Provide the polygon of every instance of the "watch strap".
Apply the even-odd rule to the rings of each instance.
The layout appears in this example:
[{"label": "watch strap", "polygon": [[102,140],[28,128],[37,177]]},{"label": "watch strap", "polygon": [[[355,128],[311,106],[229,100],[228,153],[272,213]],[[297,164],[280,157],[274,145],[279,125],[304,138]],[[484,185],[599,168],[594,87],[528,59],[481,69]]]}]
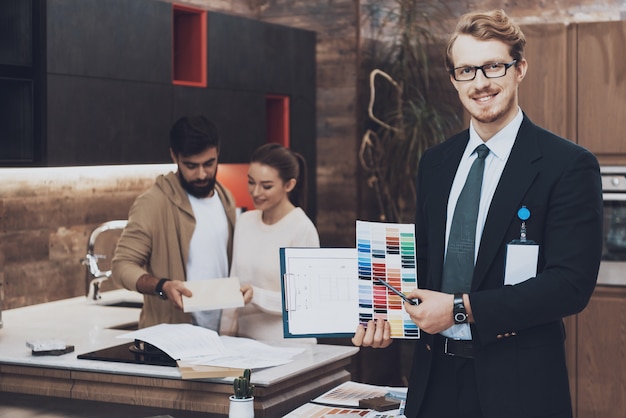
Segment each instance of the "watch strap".
[{"label": "watch strap", "polygon": [[455,324],[464,324],[468,323],[468,317],[466,309],[464,304],[463,297],[463,293],[455,293],[453,300],[453,318]]},{"label": "watch strap", "polygon": [[163,300],[168,300],[167,296],[163,290],[163,288],[164,284],[168,281],[170,281],[170,279],[165,278],[161,278],[157,284],[155,288],[155,294],[161,298]]}]

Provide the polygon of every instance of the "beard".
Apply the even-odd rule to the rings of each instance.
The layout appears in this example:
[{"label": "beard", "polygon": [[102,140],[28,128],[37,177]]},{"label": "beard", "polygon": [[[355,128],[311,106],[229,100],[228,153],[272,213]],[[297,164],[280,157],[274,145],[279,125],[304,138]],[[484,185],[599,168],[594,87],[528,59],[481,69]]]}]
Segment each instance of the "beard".
[{"label": "beard", "polygon": [[476,111],[469,106],[465,106],[465,107],[473,118],[479,122],[484,124],[491,123],[495,122],[511,112],[511,111],[515,106],[515,99],[512,95],[502,107],[498,107],[484,110],[480,110]]},{"label": "beard", "polygon": [[197,198],[203,198],[207,197],[212,194],[215,187],[216,182],[215,177],[208,177],[204,180],[201,181],[199,180],[188,182],[179,171],[179,177],[182,187],[191,195]]}]

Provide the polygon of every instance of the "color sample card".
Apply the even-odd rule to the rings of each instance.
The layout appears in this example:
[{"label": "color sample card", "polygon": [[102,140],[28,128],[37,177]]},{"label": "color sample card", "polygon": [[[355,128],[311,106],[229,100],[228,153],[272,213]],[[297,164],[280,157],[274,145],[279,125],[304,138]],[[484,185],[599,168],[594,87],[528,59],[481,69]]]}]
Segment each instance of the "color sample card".
[{"label": "color sample card", "polygon": [[324,418],[330,415],[340,415],[347,418],[357,417],[366,418],[372,413],[372,410],[366,409],[359,409],[319,405],[311,403],[307,403],[286,415],[282,418]]},{"label": "color sample card", "polygon": [[378,386],[351,381],[347,381],[319,396],[312,401],[316,403],[326,405],[349,407],[358,407],[361,400],[364,399],[374,398],[384,396],[388,393],[389,388],[384,386]]},{"label": "color sample card", "polygon": [[391,326],[392,338],[419,338],[419,329],[405,310],[402,298],[380,283],[381,279],[403,293],[408,293],[417,287],[417,267],[415,249],[415,233],[413,224],[404,224],[357,221],[356,228],[356,239],[358,259],[359,319],[359,323],[366,325],[368,320],[381,318],[387,320]]},{"label": "color sample card", "polygon": [[342,418],[399,418],[405,416],[395,411],[379,412],[369,409],[357,409],[338,407],[334,407],[319,405],[311,403],[307,403],[286,415],[282,418],[328,418],[336,415]]}]

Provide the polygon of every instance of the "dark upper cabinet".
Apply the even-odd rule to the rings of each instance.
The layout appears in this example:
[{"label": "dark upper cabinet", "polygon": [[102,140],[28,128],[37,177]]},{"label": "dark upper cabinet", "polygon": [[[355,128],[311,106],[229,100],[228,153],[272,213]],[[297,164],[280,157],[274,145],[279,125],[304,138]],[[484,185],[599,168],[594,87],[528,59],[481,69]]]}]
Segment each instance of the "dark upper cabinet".
[{"label": "dark upper cabinet", "polygon": [[[307,52],[315,51],[315,35],[311,32],[296,30],[283,26],[279,26],[219,13],[210,13],[208,20],[208,55],[209,59],[208,72],[208,83],[209,87],[251,90],[290,94],[296,86],[296,78],[294,72],[298,70],[304,61],[308,61]],[[298,45],[299,40],[304,44]]]},{"label": "dark upper cabinet", "polygon": [[265,143],[265,125],[263,109],[265,104],[264,95],[249,91],[225,89],[200,89],[192,87],[176,86],[173,93],[173,104],[174,120],[186,115],[197,114],[204,114],[209,116],[215,123],[219,133],[221,143],[220,162],[234,162],[241,163],[248,162],[252,150]]},{"label": "dark upper cabinet", "polygon": [[172,5],[161,1],[140,0],[47,0],[47,73],[145,82],[158,83],[171,83]]},{"label": "dark upper cabinet", "polygon": [[208,79],[207,83],[210,88],[219,88],[249,90],[256,90],[261,89],[263,56],[258,44],[262,38],[263,23],[247,19],[240,19],[234,16],[218,13],[210,13],[208,17]]},{"label": "dark upper cabinet", "polygon": [[33,64],[33,52],[34,43],[33,18],[37,3],[30,0],[3,0],[0,6],[0,65],[11,65],[25,67],[31,67]]},{"label": "dark upper cabinet", "polygon": [[48,140],[47,155],[50,165],[135,164],[149,162],[170,162],[167,134],[171,125],[171,106],[172,86],[168,84],[148,83],[115,79],[82,77],[48,74],[48,122],[47,126]]},{"label": "dark upper cabinet", "polygon": [[34,108],[33,103],[34,84],[32,80],[0,77],[0,127],[0,162],[20,162],[33,163],[35,156]]},{"label": "dark upper cabinet", "polygon": [[[315,157],[315,33],[226,14],[210,12],[183,5],[151,0],[4,0],[0,4],[0,83],[4,94],[0,95],[0,165],[84,165],[154,163],[170,162],[168,147],[169,128],[182,115],[203,114],[216,122],[222,139],[220,162],[245,164],[254,148],[266,142],[268,96],[277,95],[289,98],[289,133],[291,147],[303,154],[314,171]],[[181,70],[174,37],[201,36],[194,44],[206,51],[206,62],[197,54],[181,64],[200,66],[182,74],[206,74],[206,83],[184,85],[174,78],[174,69]],[[180,26],[187,22],[195,26],[189,30]],[[14,23],[14,16],[22,16],[22,22]]]},{"label": "dark upper cabinet", "polygon": [[44,92],[43,61],[44,53],[42,29],[43,15],[45,9],[43,0],[1,0],[0,5],[0,166],[38,165],[42,163],[43,147],[43,102]]}]

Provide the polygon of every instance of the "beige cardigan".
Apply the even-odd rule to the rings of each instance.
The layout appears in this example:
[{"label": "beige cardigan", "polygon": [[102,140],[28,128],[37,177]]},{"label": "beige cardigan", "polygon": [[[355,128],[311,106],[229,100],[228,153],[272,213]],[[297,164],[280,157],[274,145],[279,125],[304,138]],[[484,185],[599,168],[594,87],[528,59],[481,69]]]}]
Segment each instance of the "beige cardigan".
[{"label": "beige cardigan", "polygon": [[[186,263],[188,258],[190,241],[195,227],[195,220],[191,205],[185,192],[181,185],[177,174],[171,172],[166,175],[159,176],[152,187],[137,198],[130,209],[128,223],[119,240],[112,264],[112,279],[127,289],[136,291],[136,283],[141,276],[148,273],[158,277],[186,281]],[[162,323],[191,323],[191,316],[174,308],[171,302],[162,300],[154,295],[144,295],[144,302],[139,321],[140,328],[156,325]],[[215,189],[224,207],[229,222],[228,258],[229,266],[232,258],[232,244],[236,213],[235,201],[231,193],[217,182]]]}]

